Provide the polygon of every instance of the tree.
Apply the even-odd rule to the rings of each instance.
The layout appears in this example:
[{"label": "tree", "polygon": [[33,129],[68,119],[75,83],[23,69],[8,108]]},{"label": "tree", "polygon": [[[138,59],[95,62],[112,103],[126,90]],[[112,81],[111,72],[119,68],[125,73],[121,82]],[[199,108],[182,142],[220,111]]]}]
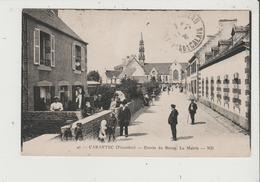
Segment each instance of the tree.
[{"label": "tree", "polygon": [[87,75],[87,80],[90,81],[95,81],[99,82],[101,78],[98,72],[99,71],[92,70],[94,71],[90,71]]},{"label": "tree", "polygon": [[121,80],[121,84],[119,86],[118,84],[117,90],[121,90],[126,96],[127,100],[130,100],[138,98],[141,94],[141,92],[139,88],[138,89],[138,84],[136,80],[134,80],[127,78],[126,80],[125,78]]}]

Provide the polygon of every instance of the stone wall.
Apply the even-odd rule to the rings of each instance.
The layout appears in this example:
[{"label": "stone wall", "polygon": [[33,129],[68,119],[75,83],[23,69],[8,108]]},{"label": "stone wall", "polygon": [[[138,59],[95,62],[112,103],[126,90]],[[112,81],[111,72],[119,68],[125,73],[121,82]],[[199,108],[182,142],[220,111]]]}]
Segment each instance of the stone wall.
[{"label": "stone wall", "polygon": [[[79,120],[73,123],[72,126],[68,125],[61,127],[61,133],[63,134],[66,129],[70,127],[71,127],[72,134],[74,135],[74,130],[77,124],[78,123],[82,123],[83,137],[86,138],[97,138],[98,136],[101,120],[108,120],[110,116],[111,110],[105,110],[98,113],[96,113],[90,116]],[[143,107],[143,101],[138,99],[128,103],[128,106],[130,110],[132,115],[133,115],[139,110]]]},{"label": "stone wall", "polygon": [[29,111],[27,112],[23,112],[22,115],[22,140],[25,141],[29,140],[38,136],[46,133],[51,134],[56,133],[60,133],[60,127],[64,126],[65,125],[67,120],[71,120],[75,122],[81,118],[81,114],[80,111],[63,111],[59,112],[43,111]]}]

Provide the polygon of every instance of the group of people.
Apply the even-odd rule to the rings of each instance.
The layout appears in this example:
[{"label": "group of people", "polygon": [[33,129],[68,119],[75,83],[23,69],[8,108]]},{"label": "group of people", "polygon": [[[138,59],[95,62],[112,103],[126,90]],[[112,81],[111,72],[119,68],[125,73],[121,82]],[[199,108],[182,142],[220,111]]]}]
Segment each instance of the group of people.
[{"label": "group of people", "polygon": [[[177,140],[177,132],[176,127],[178,123],[178,114],[179,114],[176,108],[176,105],[175,104],[171,104],[171,112],[168,118],[168,124],[170,125],[172,133],[172,140],[175,141]],[[194,125],[195,123],[195,116],[197,109],[198,108],[196,102],[195,104],[194,99],[191,99],[191,103],[189,105],[188,109],[191,120],[191,124]]]},{"label": "group of people", "polygon": [[108,141],[114,140],[116,139],[115,134],[117,126],[118,124],[120,128],[120,136],[123,136],[123,131],[125,135],[125,137],[128,137],[128,128],[131,118],[131,114],[130,110],[127,105],[127,101],[125,100],[121,102],[121,101],[116,98],[114,98],[114,99],[111,103],[111,108],[112,112],[109,119],[107,120],[102,120],[100,126],[99,134],[98,136],[98,140],[102,142],[105,142],[106,139],[108,139]]}]

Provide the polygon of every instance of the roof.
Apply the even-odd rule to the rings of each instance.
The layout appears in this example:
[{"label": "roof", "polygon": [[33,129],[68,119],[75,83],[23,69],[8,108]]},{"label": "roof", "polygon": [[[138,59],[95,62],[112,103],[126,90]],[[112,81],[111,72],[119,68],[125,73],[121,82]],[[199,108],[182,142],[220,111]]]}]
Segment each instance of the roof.
[{"label": "roof", "polygon": [[106,72],[105,73],[108,78],[111,78],[116,77],[117,78],[120,74],[122,71],[120,70],[106,70]]},{"label": "roof", "polygon": [[88,43],[84,41],[75,33],[75,32],[58,17],[56,13],[50,9],[25,9],[24,8],[23,13],[28,15],[34,19],[47,25],[69,36],[77,40],[86,44]]},{"label": "roof", "polygon": [[219,40],[218,43],[220,45],[231,45],[232,44],[232,40],[228,39],[229,40]]},{"label": "roof", "polygon": [[[232,44],[231,39],[226,40],[222,40],[221,39],[222,43],[227,43],[227,44],[229,47],[222,52],[221,52],[214,56],[209,59],[205,64],[201,65],[199,69],[201,70],[205,68],[221,61],[227,59],[227,58],[232,56],[240,52],[245,50],[246,49],[250,49],[250,47],[248,44],[249,31],[246,31],[246,34],[238,39],[236,43],[234,44]],[[220,44],[220,41],[219,42]]]},{"label": "roof", "polygon": [[159,75],[168,75],[169,73],[170,65],[171,67],[172,63],[145,63],[144,66],[144,70],[146,75],[150,74],[150,73],[153,68],[155,68]]},{"label": "roof", "polygon": [[245,32],[249,31],[249,27],[250,29],[249,25],[245,26],[234,26],[232,29],[231,35],[233,35],[238,32]]}]

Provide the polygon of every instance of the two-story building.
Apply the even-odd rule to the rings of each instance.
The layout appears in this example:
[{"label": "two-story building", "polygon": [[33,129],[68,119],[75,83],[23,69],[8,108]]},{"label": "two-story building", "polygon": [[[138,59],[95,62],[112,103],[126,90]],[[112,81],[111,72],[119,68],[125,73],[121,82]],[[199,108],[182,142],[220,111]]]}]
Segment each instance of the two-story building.
[{"label": "two-story building", "polygon": [[220,19],[218,22],[218,26],[219,28],[217,32],[213,35],[208,35],[205,42],[194,54],[188,61],[188,65],[186,69],[187,75],[186,82],[187,80],[186,92],[192,95],[196,98],[199,98],[201,95],[201,78],[200,73],[198,70],[199,67],[206,62],[206,58],[212,55],[217,53],[217,49],[219,40],[226,39],[230,38],[230,33],[237,22],[237,19]]},{"label": "two-story building", "polygon": [[63,104],[65,110],[77,109],[75,105],[76,99],[79,95],[84,96],[84,92],[86,92],[87,86],[86,74],[87,72],[87,43],[83,40],[68,26],[58,17],[58,10],[40,9],[24,9],[22,13],[22,107],[23,111],[44,110],[48,110],[53,98],[57,95]]},{"label": "two-story building", "polygon": [[201,78],[201,93],[200,102],[201,102],[222,114],[246,130],[250,130],[250,82],[250,67],[251,63],[250,54],[250,28],[248,24],[247,26],[234,26],[228,39],[218,41],[218,47],[212,47],[211,52],[207,52],[205,55],[205,63],[200,66],[199,70]]}]

